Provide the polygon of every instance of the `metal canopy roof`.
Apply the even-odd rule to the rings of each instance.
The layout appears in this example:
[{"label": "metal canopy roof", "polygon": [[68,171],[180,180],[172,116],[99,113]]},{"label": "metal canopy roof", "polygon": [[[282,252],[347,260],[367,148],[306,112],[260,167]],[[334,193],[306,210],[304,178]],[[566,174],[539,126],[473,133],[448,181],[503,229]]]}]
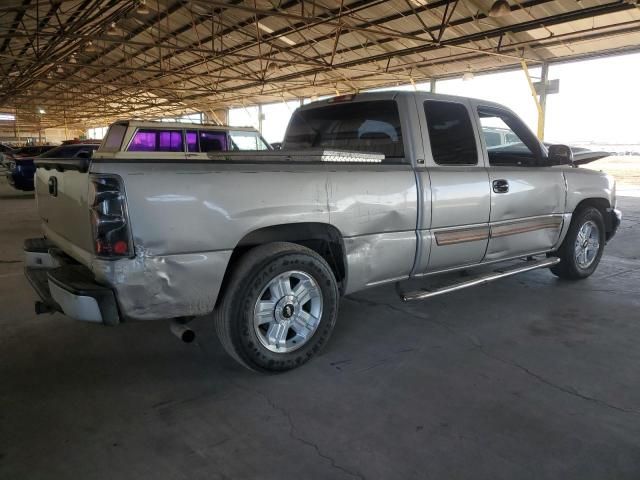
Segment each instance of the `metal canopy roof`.
[{"label": "metal canopy roof", "polygon": [[148,0],[144,2],[125,0],[4,0],[0,7],[0,112],[17,113],[18,124],[85,126],[103,125],[118,118],[174,116],[189,112],[339,93],[455,75],[468,71],[486,71],[518,65],[523,58],[532,66],[542,62],[632,50],[640,46],[640,10],[633,1],[579,0],[509,0],[509,10],[499,17],[488,16],[493,0],[192,0]]}]

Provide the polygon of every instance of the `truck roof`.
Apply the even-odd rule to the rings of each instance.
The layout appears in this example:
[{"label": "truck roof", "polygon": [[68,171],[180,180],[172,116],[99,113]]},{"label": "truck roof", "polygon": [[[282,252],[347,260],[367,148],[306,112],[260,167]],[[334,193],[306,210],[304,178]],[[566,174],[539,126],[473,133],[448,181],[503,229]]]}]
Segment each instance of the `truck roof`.
[{"label": "truck roof", "polygon": [[258,131],[254,127],[246,126],[241,127],[225,125],[221,125],[210,123],[173,122],[167,122],[156,120],[123,120],[114,122],[113,124],[123,125],[127,127],[138,128],[172,128],[183,129],[187,128],[192,129],[213,129],[227,131],[233,130],[236,131],[249,131],[254,132]]},{"label": "truck roof", "polygon": [[506,110],[511,111],[511,109],[501,104],[483,99],[436,93],[420,90],[413,91],[399,90],[388,90],[390,91],[372,92],[366,92],[351,94],[346,94],[312,102],[299,107],[300,110],[315,108],[325,105],[329,105],[337,103],[341,101],[345,102],[354,101],[352,102],[365,101],[388,100],[394,100],[400,97],[412,97],[419,94],[422,98],[445,101],[476,100],[482,102],[483,105],[497,107]]}]

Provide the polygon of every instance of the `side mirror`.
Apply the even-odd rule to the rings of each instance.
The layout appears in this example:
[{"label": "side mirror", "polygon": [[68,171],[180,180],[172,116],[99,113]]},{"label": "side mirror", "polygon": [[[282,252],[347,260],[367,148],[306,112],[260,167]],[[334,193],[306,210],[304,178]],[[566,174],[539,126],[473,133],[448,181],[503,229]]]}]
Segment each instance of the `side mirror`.
[{"label": "side mirror", "polygon": [[573,164],[573,153],[570,147],[566,145],[558,144],[549,146],[548,151],[548,161],[550,165],[569,165]]}]

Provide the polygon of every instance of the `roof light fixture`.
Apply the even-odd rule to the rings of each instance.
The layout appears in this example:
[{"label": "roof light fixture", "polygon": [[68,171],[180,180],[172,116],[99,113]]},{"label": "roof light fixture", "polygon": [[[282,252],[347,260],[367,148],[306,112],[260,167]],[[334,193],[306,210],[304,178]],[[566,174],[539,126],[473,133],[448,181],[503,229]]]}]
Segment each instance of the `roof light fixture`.
[{"label": "roof light fixture", "polygon": [[59,64],[56,70],[57,73],[59,74],[63,74],[64,72],[64,68],[60,65]]},{"label": "roof light fixture", "polygon": [[136,13],[142,15],[147,15],[151,12],[150,11],[146,4],[146,0],[139,0],[136,10]]},{"label": "roof light fixture", "polygon": [[488,14],[489,17],[499,17],[507,15],[511,13],[511,8],[509,4],[506,0],[496,0],[489,9]]},{"label": "roof light fixture", "polygon": [[107,35],[114,36],[118,36],[120,35],[120,31],[117,27],[115,22],[112,22],[106,32]]},{"label": "roof light fixture", "polygon": [[91,53],[96,52],[97,50],[96,46],[94,45],[92,41],[88,41],[86,45],[85,50],[86,52]]},{"label": "roof light fixture", "polygon": [[38,111],[39,115],[40,113],[41,115],[46,113],[46,111],[41,107],[39,107],[37,111]]},{"label": "roof light fixture", "polygon": [[[288,37],[283,35],[279,35],[277,39],[291,46],[295,46],[297,42],[295,42]],[[275,31],[271,28],[265,25],[261,22],[257,22],[257,24],[258,28],[266,33],[271,34]]]}]

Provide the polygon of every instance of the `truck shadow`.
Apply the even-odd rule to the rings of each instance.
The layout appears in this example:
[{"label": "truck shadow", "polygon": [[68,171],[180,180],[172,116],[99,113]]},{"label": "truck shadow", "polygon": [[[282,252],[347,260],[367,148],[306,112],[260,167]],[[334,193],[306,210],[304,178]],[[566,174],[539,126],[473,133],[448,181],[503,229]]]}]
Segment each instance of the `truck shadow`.
[{"label": "truck shadow", "polygon": [[18,193],[12,193],[8,194],[0,195],[0,200],[33,200],[35,197],[34,193],[30,192],[25,192],[24,194]]}]

